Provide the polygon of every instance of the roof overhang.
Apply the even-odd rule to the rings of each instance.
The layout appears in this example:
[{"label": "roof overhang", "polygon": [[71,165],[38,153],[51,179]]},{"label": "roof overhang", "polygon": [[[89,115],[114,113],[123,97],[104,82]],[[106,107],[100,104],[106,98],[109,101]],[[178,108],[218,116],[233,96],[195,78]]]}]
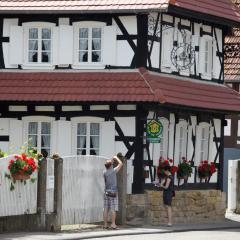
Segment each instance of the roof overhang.
[{"label": "roof overhang", "polygon": [[68,104],[75,103],[111,103],[158,104],[163,107],[171,106],[222,113],[240,112],[240,95],[235,91],[225,85],[183,77],[177,77],[170,75],[150,72],[142,68],[138,70],[120,70],[87,71],[78,72],[74,71],[35,72],[21,71],[10,72],[4,71],[0,72],[0,103],[13,102],[19,104],[29,102],[34,102],[38,104],[63,103]]},{"label": "roof overhang", "polygon": [[168,10],[168,12],[174,14],[183,16],[194,19],[197,21],[202,20],[200,21],[207,22],[211,22],[214,24],[218,25],[222,25],[230,27],[240,27],[240,18],[239,21],[235,21],[230,19],[225,18],[216,16],[209,14],[203,13],[205,12],[200,12],[192,10],[179,7],[171,5],[169,5]]}]

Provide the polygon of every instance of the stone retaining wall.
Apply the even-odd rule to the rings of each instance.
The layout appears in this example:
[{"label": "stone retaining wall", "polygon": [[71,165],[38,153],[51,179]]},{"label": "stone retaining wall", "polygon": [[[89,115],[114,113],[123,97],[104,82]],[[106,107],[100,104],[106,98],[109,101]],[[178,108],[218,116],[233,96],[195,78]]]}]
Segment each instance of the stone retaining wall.
[{"label": "stone retaining wall", "polygon": [[[173,208],[173,223],[184,223],[203,222],[220,220],[224,219],[226,207],[226,193],[216,190],[188,190],[186,191],[176,191],[176,196],[173,200],[172,206]],[[141,219],[144,224],[158,225],[167,222],[167,218],[166,211],[163,204],[161,191],[146,191],[146,194],[130,195],[127,196],[127,221],[134,221],[134,219]]]}]

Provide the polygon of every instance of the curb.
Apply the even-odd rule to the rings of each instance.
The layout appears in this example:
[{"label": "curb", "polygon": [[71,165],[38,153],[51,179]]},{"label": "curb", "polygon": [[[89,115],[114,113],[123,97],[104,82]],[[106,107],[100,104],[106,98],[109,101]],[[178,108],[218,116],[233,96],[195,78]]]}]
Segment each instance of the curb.
[{"label": "curb", "polygon": [[141,231],[131,232],[127,232],[111,234],[102,234],[90,236],[85,236],[81,237],[81,236],[74,238],[70,238],[73,239],[78,239],[80,240],[85,239],[89,239],[102,238],[123,236],[136,235],[140,235],[157,234],[161,234],[174,233],[181,232],[200,231],[212,231],[217,230],[236,229],[240,229],[240,225],[238,226],[220,227],[205,228],[201,228],[183,229],[163,230],[149,231],[145,232]]}]

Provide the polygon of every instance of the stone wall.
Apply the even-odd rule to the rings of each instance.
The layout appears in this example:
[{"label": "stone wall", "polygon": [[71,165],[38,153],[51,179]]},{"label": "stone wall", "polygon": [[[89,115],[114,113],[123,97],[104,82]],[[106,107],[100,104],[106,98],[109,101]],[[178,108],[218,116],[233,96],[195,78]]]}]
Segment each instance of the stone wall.
[{"label": "stone wall", "polygon": [[[176,191],[176,196],[173,200],[172,206],[173,208],[173,223],[191,223],[213,221],[220,220],[224,219],[226,208],[226,193],[216,190],[188,190],[186,191]],[[163,204],[161,191],[148,191],[144,194],[134,195],[128,195],[127,200],[127,221],[134,222],[135,219],[142,219],[142,223],[147,224],[154,225],[158,225],[163,223],[167,223],[167,218],[166,211]]]}]

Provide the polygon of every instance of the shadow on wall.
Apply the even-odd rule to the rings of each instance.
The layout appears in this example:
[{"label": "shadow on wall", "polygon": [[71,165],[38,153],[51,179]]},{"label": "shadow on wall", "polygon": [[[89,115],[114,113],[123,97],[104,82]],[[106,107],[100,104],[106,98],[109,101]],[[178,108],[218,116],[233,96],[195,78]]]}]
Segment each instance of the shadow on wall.
[{"label": "shadow on wall", "polygon": [[224,164],[223,181],[224,181],[223,184],[223,191],[227,193],[228,191],[228,161],[231,160],[240,159],[240,149],[232,148],[224,148]]}]

